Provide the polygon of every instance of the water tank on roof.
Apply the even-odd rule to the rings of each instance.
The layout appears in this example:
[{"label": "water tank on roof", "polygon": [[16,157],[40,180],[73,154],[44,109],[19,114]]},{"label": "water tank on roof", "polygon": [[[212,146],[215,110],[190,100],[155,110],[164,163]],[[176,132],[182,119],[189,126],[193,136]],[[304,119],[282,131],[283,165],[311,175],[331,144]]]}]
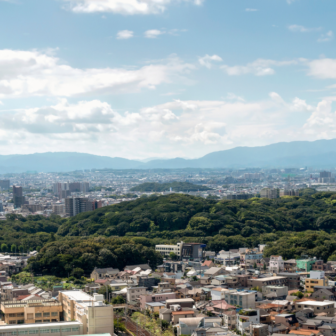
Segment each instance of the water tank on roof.
[{"label": "water tank on roof", "polygon": [[97,302],[103,302],[104,300],[104,295],[100,294],[94,294],[94,300]]}]

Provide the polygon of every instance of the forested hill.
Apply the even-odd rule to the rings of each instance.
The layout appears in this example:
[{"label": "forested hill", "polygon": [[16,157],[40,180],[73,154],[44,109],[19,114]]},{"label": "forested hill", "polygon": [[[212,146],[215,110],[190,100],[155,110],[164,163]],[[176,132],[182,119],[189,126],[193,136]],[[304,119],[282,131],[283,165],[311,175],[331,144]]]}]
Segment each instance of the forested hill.
[{"label": "forested hill", "polygon": [[130,189],[131,191],[136,192],[160,192],[169,191],[171,187],[171,189],[175,192],[184,192],[193,191],[191,192],[199,191],[203,191],[212,190],[212,189],[208,187],[187,182],[181,182],[161,183],[151,182],[147,182],[138,185]]},{"label": "forested hill", "polygon": [[162,257],[153,251],[156,243],[175,243],[181,240],[188,242],[205,242],[208,250],[219,251],[245,246],[254,247],[267,242],[265,256],[280,254],[285,258],[293,258],[305,254],[325,259],[336,259],[336,193],[315,193],[311,190],[305,190],[302,197],[285,197],[274,200],[256,198],[240,201],[217,201],[181,194],[170,194],[166,196],[141,197],[136,200],[102,208],[91,212],[83,213],[68,219],[62,219],[56,216],[46,219],[40,216],[30,216],[26,218],[10,215],[7,220],[0,222],[0,235],[4,246],[14,244],[26,250],[39,248],[40,252],[37,258],[32,258],[29,268],[36,273],[65,275],[74,266],[82,269],[87,274],[96,266],[104,267],[109,266],[123,268],[126,264],[151,261],[153,267],[162,262]]}]

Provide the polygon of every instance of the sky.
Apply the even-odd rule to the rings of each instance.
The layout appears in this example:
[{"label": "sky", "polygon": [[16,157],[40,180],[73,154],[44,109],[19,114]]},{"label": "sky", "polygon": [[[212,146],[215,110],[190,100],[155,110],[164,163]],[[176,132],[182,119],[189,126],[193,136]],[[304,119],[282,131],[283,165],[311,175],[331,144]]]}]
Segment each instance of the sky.
[{"label": "sky", "polygon": [[160,158],[197,158],[211,152],[242,146],[261,146],[277,142],[336,138],[336,0],[32,0],[0,0],[0,155],[67,151],[133,159]]}]

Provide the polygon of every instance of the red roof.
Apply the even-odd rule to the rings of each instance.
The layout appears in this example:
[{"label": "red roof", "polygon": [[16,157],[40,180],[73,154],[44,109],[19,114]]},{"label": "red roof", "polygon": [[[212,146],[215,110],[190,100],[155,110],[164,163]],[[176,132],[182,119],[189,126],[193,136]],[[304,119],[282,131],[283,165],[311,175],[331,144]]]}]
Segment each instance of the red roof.
[{"label": "red roof", "polygon": [[208,260],[204,261],[204,262],[202,266],[206,266],[210,267],[213,262],[211,260]]},{"label": "red roof", "polygon": [[195,314],[195,312],[191,310],[192,311],[176,311],[172,312],[172,315],[186,315]]}]

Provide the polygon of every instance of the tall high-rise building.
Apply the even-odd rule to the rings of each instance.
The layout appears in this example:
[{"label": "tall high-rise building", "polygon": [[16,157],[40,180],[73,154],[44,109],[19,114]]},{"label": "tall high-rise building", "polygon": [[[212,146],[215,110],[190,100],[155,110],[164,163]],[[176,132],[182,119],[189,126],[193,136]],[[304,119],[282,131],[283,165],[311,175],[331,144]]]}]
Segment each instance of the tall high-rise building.
[{"label": "tall high-rise building", "polygon": [[14,208],[20,208],[25,202],[25,197],[23,195],[22,187],[13,185],[13,196]]},{"label": "tall high-rise building", "polygon": [[10,188],[10,180],[0,180],[0,186],[1,190],[9,190]]},{"label": "tall high-rise building", "polygon": [[89,201],[88,198],[72,197],[70,197],[65,199],[65,209],[66,215],[70,216],[71,217],[83,212],[92,211],[92,202]]},{"label": "tall high-rise building", "polygon": [[320,173],[320,178],[318,180],[319,183],[334,183],[336,179],[331,176],[331,172],[323,171],[321,172]]},{"label": "tall high-rise building", "polygon": [[263,198],[274,199],[279,197],[279,193],[278,189],[265,188],[260,191],[260,197]]}]

